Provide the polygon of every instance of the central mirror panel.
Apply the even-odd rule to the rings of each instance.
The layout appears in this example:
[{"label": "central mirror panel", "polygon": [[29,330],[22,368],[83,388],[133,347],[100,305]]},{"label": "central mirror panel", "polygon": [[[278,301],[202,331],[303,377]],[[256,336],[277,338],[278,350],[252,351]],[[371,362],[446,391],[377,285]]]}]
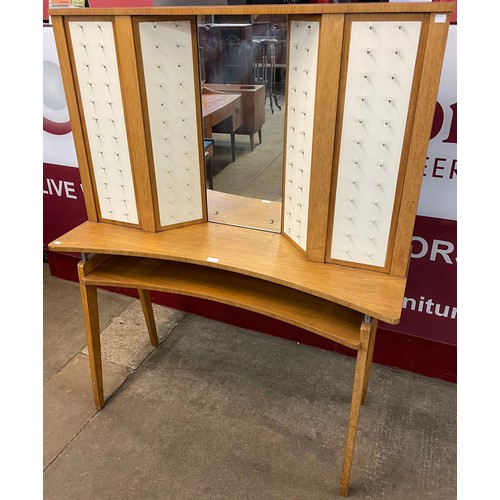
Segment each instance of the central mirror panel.
[{"label": "central mirror panel", "polygon": [[287,65],[287,15],[219,15],[215,16],[201,16],[197,18],[198,44],[199,50],[201,99],[207,196],[207,213],[209,221],[281,233],[284,153],[283,155]]}]

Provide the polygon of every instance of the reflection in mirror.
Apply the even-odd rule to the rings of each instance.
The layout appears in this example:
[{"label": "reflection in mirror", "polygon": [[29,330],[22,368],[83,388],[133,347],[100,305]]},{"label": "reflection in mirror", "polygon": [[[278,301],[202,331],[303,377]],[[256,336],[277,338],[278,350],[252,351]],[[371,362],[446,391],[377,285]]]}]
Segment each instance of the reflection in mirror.
[{"label": "reflection in mirror", "polygon": [[281,232],[281,207],[283,172],[283,136],[285,112],[287,16],[279,15],[198,16],[198,39],[200,58],[200,68],[207,190],[208,221]]}]

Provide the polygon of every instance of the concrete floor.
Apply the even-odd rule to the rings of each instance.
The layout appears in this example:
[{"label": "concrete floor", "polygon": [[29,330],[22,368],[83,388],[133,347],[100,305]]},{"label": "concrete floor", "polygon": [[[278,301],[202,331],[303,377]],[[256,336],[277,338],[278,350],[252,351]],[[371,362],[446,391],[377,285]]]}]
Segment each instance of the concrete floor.
[{"label": "concrete floor", "polygon": [[248,135],[236,134],[235,139],[236,154],[234,163],[232,160],[230,134],[213,133],[213,138],[215,142],[215,155],[212,159],[213,190],[253,198],[275,201],[281,201],[283,176],[283,144],[284,138],[285,96],[279,96],[281,110],[275,107],[271,113],[269,98],[266,98],[265,113],[265,121],[261,133],[263,143],[259,143],[258,135],[255,133],[255,146],[252,152]]},{"label": "concrete floor", "polygon": [[[137,299],[99,290],[106,405],[100,412],[94,411],[78,285],[50,276],[48,265],[44,263],[44,500],[183,499],[320,500],[337,497],[354,366],[352,358],[198,317],[161,306],[154,306],[161,344],[154,350],[151,346]],[[351,479],[350,497],[358,499],[456,499],[456,385],[374,364],[367,402],[362,410]]]}]

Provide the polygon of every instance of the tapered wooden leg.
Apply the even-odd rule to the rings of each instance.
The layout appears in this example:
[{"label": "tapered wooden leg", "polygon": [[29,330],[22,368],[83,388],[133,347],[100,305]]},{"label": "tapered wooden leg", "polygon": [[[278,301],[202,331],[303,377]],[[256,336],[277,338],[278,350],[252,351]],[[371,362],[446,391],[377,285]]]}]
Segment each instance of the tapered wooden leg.
[{"label": "tapered wooden leg", "polygon": [[258,132],[259,142],[261,145],[262,141],[262,132],[261,128]]},{"label": "tapered wooden leg", "polygon": [[104,399],[101,355],[100,334],[97,295],[97,290],[96,286],[88,286],[80,282],[80,290],[81,294],[85,327],[92,384],[95,405],[98,410],[104,408]]},{"label": "tapered wooden leg", "polygon": [[341,496],[347,496],[348,494],[350,476],[360,411],[368,356],[370,333],[371,325],[363,321],[360,332],[360,336],[361,344],[357,355],[351,404],[343,462],[341,481],[339,492]]},{"label": "tapered wooden leg", "polygon": [[369,335],[368,348],[367,358],[364,376],[363,383],[363,390],[361,404],[364,405],[366,399],[370,376],[373,354],[377,328],[378,320],[372,318],[370,331]]},{"label": "tapered wooden leg", "polygon": [[138,289],[139,296],[147,327],[151,343],[153,346],[157,346],[159,342],[158,339],[151,300],[149,290],[142,289]]}]

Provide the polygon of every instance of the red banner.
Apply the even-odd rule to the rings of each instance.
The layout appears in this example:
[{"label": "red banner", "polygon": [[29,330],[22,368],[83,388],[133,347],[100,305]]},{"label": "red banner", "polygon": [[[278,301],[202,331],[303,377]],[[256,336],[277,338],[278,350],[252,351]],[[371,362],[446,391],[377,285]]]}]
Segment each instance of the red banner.
[{"label": "red banner", "polygon": [[457,278],[456,259],[457,225],[456,221],[426,217],[417,217],[412,244],[412,257],[410,265],[401,321],[398,325],[379,324],[382,328],[449,344],[456,345],[457,337]]},{"label": "red banner", "polygon": [[68,231],[87,220],[87,216],[84,201],[78,168],[72,168],[48,163],[44,163],[43,168],[43,202],[44,218],[43,241],[44,246]]}]

